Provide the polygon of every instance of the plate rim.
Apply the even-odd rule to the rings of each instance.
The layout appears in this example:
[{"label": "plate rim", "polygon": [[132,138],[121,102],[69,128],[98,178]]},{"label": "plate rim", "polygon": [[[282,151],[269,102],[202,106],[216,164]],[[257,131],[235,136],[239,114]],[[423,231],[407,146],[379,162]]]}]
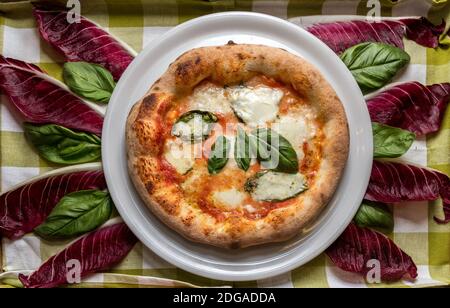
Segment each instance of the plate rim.
[{"label": "plate rim", "polygon": [[[161,245],[153,240],[153,243],[149,243],[123,207],[121,205],[115,206],[125,222],[142,243],[161,258],[177,267],[197,275],[212,279],[216,279],[226,281],[246,281],[263,279],[285,273],[308,262],[326,250],[337,238],[345,229],[351,221],[359,206],[355,205],[349,210],[349,214],[338,227],[332,235],[328,236],[327,240],[316,246],[313,253],[308,254],[306,257],[291,261],[286,265],[261,269],[256,271],[248,270],[244,273],[228,271],[216,268],[212,271],[210,267],[198,264],[188,264],[171,255],[168,248],[160,249]],[[109,107],[115,101],[121,91],[126,79],[132,75],[132,73],[149,53],[161,43],[179,32],[184,31],[192,26],[211,19],[224,18],[231,16],[250,18],[261,18],[271,22],[279,23],[291,28],[314,40],[335,57],[338,57],[331,49],[313,35],[302,28],[285,20],[273,16],[260,13],[235,11],[233,12],[224,12],[205,15],[188,21],[178,25],[168,31],[158,38],[152,41],[152,45],[147,45],[138,55],[128,67],[117,84],[115,89],[111,97]],[[111,165],[108,159],[110,153],[107,151],[108,137],[102,143],[102,161],[107,185],[113,187],[115,181],[110,172]],[[360,180],[364,192],[369,180],[373,157],[371,156],[373,144],[371,137],[365,145],[369,154],[365,158],[366,171],[364,175]],[[111,121],[110,117],[112,108],[108,108],[106,112],[102,134],[103,137],[109,135],[108,128]],[[118,200],[122,199],[115,190],[110,190],[111,197],[116,204],[121,204]],[[369,129],[370,121],[370,117],[365,103],[363,107],[368,120],[367,127]],[[361,99],[364,103],[364,98],[356,83],[353,78],[353,87],[357,87]],[[347,72],[345,73],[351,74],[342,62],[341,67],[343,66]],[[365,193],[359,193],[361,202]],[[346,163],[346,168],[348,168],[349,158]],[[343,182],[341,178],[339,183]]]}]

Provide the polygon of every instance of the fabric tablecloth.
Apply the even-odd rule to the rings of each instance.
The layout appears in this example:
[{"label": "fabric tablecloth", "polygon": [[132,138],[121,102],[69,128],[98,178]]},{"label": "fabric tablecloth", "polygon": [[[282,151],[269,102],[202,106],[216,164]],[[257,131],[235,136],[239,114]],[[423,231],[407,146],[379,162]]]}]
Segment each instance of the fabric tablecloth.
[{"label": "fabric tablecloth", "polygon": [[[430,202],[412,202],[393,206],[395,226],[389,237],[413,258],[418,267],[418,277],[416,281],[401,281],[389,284],[366,284],[361,276],[340,270],[323,254],[307,264],[288,273],[265,280],[233,283],[202,278],[172,266],[138,243],[125,260],[109,272],[92,275],[76,286],[187,286],[310,287],[346,287],[433,286],[450,284],[450,224],[438,225],[432,220],[433,215],[442,216],[441,200]],[[351,15],[367,16],[367,0],[334,0],[224,1],[166,0],[162,1],[118,0],[91,0],[82,2],[82,15],[90,18],[139,51],[172,27],[192,18],[215,12],[238,10],[261,12],[287,19],[300,26],[316,22],[346,19]],[[27,1],[0,1],[0,52],[4,55],[37,64],[55,78],[61,79],[63,59],[44,42],[40,40],[31,11],[32,5]],[[0,187],[2,192],[24,180],[58,167],[43,161],[25,139],[20,122],[9,105],[6,98],[2,96],[0,112]],[[66,246],[69,242],[48,242],[30,234],[18,240],[1,239],[0,262],[0,282],[5,287],[18,284],[17,272],[26,273],[37,268],[46,259]],[[427,49],[405,39],[406,50],[411,56],[411,63],[394,81],[416,80],[426,84],[450,81],[450,49]],[[448,108],[440,132],[416,140],[409,151],[400,160],[435,168],[450,176],[450,108]],[[437,23],[443,18],[450,24],[450,4],[445,0],[401,0],[397,1],[382,1],[382,16],[425,16]]]}]

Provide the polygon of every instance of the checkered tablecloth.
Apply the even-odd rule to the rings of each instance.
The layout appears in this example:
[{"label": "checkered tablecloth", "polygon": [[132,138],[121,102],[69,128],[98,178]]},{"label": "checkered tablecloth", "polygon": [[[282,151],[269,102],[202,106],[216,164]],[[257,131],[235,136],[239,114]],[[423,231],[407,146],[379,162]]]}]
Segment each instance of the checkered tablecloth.
[{"label": "checkered tablecloth", "polygon": [[[266,280],[235,283],[216,281],[192,275],[165,262],[139,243],[122,263],[107,273],[95,274],[84,280],[81,286],[188,286],[192,284],[202,286],[223,286],[336,287],[408,286],[450,285],[450,224],[438,225],[432,220],[433,215],[442,216],[442,206],[440,200],[433,202],[416,202],[394,206],[395,229],[389,236],[417,263],[419,277],[415,282],[401,281],[390,284],[367,285],[359,275],[344,272],[333,265],[327,257],[323,254],[307,264],[288,273]],[[353,15],[367,15],[367,0],[321,0],[237,1],[166,0],[162,1],[116,0],[82,0],[82,14],[98,23],[139,51],[169,29],[189,19],[215,12],[234,10],[256,11],[281,17],[299,25],[303,25],[325,20],[338,20]],[[0,1],[0,50],[3,55],[34,63],[56,78],[61,79],[62,59],[44,42],[40,40],[31,13],[31,4],[27,1]],[[1,191],[5,191],[13,185],[57,167],[42,160],[25,140],[20,122],[9,106],[6,98],[2,96],[0,114],[0,162],[1,168],[0,179]],[[66,246],[69,242],[48,242],[30,234],[16,241],[1,239],[0,262],[0,281],[4,286],[17,284],[16,273],[33,271],[46,259]],[[411,56],[411,64],[397,77],[396,81],[417,80],[425,84],[450,81],[450,49],[427,49],[405,40],[406,50]],[[416,140],[407,154],[401,160],[435,168],[450,175],[450,108],[448,108],[441,130],[437,133]],[[406,0],[390,1],[384,0],[381,12],[383,16],[426,16],[435,22],[445,19],[450,24],[450,4],[445,0]]]}]

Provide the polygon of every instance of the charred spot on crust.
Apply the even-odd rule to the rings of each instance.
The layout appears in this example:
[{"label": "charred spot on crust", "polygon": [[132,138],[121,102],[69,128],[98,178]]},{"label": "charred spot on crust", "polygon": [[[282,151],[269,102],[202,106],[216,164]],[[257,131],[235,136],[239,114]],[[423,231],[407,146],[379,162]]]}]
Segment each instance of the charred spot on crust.
[{"label": "charred spot on crust", "polygon": [[237,45],[234,41],[230,40],[227,42],[227,45]]},{"label": "charred spot on crust", "polygon": [[175,74],[174,72],[176,84],[182,85],[182,87],[186,87],[189,84],[194,83],[201,77],[204,73],[208,71],[209,68],[205,65],[203,65],[204,60],[200,56],[196,56],[185,61],[178,63],[175,68]]},{"label": "charred spot on crust", "polygon": [[151,94],[143,98],[141,103],[139,109],[136,119],[136,121],[148,118],[149,114],[154,110],[157,105],[159,98],[158,94],[154,93]]},{"label": "charred spot on crust", "polygon": [[143,99],[140,111],[140,113],[144,114],[152,110],[158,99],[157,95],[154,93],[153,93],[148,96],[147,96]]},{"label": "charred spot on crust", "polygon": [[187,61],[178,64],[176,70],[176,74],[180,77],[181,77],[187,74],[189,70],[189,69],[192,65],[192,63],[191,61]]},{"label": "charred spot on crust", "polygon": [[192,215],[189,215],[185,217],[182,220],[183,224],[189,227],[191,226],[194,218]]},{"label": "charred spot on crust", "polygon": [[152,193],[154,186],[152,182],[150,181],[148,181],[145,185],[147,192]]},{"label": "charred spot on crust", "polygon": [[177,215],[179,210],[178,205],[172,203],[165,200],[159,200],[159,202],[162,208],[170,215]]},{"label": "charred spot on crust", "polygon": [[175,73],[178,78],[188,78],[186,77],[193,73],[194,69],[201,61],[200,57],[198,57],[194,60],[189,60],[182,62],[177,65]]}]

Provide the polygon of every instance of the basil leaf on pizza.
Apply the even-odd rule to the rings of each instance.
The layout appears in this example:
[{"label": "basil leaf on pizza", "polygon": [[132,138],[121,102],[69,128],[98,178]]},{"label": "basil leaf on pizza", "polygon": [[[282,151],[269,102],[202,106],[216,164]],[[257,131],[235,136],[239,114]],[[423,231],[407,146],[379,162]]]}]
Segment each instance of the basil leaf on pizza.
[{"label": "basil leaf on pizza", "polygon": [[211,152],[208,161],[208,172],[211,174],[216,174],[220,172],[224,168],[228,161],[229,157],[230,144],[227,138],[223,136],[219,136],[211,147]]},{"label": "basil leaf on pizza", "polygon": [[374,152],[374,158],[394,158],[399,157],[406,153],[411,146],[415,138],[415,134],[406,130],[399,128],[389,126],[373,122],[372,125],[373,134]]},{"label": "basil leaf on pizza", "polygon": [[175,123],[172,128],[172,135],[179,137],[184,140],[194,143],[207,139],[211,131],[213,124],[219,120],[213,113],[207,111],[195,110],[191,110],[181,115]]},{"label": "basil leaf on pizza", "polygon": [[288,140],[274,131],[268,128],[259,128],[252,132],[252,138],[256,138],[257,158],[263,168],[286,173],[294,173],[298,172],[299,165],[298,164],[298,158],[296,152]]},{"label": "basil leaf on pizza", "polygon": [[244,188],[245,191],[250,193],[253,200],[260,201],[278,202],[293,198],[308,188],[305,177],[299,173],[292,174],[272,171],[270,170],[265,170],[257,173],[246,181]]},{"label": "basil leaf on pizza", "polygon": [[399,70],[409,63],[410,57],[406,52],[399,48],[390,45],[379,43],[373,43],[369,42],[356,45],[344,51],[340,57],[355,78],[363,93],[365,94],[380,88],[389,82]]},{"label": "basil leaf on pizza", "polygon": [[239,168],[245,171],[249,169],[251,161],[251,156],[250,139],[244,130],[239,125],[237,129],[237,134],[235,140],[234,153],[234,157],[237,164]]}]

